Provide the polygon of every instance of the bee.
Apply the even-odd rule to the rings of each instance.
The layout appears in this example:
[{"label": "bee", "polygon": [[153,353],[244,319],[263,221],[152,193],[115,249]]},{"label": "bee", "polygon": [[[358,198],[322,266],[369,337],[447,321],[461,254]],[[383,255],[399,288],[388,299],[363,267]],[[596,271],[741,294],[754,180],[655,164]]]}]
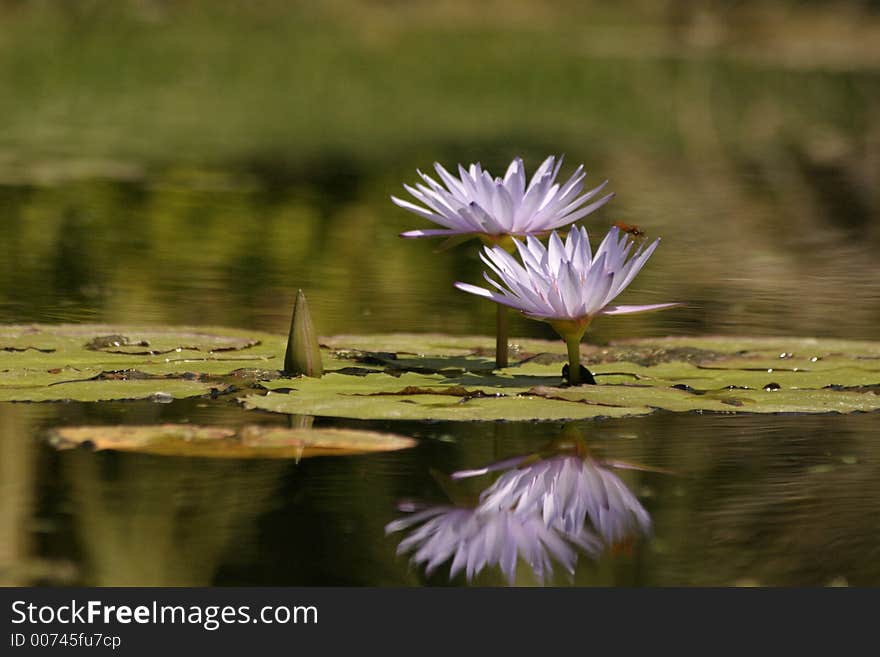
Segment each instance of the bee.
[{"label": "bee", "polygon": [[643,238],[647,235],[636,225],[632,225],[621,222],[616,222],[612,225],[617,228],[622,232],[628,234],[634,238]]}]

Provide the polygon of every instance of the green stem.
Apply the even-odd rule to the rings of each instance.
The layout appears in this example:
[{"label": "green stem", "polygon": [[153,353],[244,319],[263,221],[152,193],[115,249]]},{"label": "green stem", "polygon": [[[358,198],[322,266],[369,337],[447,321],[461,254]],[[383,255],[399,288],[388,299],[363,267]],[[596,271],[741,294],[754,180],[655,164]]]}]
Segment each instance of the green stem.
[{"label": "green stem", "polygon": [[580,338],[570,337],[566,339],[569,363],[568,377],[570,385],[578,385],[581,383],[580,360]]},{"label": "green stem", "polygon": [[506,306],[497,303],[496,322],[496,369],[504,368],[508,366],[508,311]]}]

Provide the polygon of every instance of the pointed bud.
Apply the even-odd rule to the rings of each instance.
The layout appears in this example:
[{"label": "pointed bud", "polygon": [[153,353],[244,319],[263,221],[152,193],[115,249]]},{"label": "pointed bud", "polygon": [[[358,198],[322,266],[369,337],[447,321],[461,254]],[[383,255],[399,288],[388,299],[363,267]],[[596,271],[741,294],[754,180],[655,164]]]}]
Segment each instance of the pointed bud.
[{"label": "pointed bud", "polygon": [[317,336],[309,312],[305,296],[302,290],[298,290],[292,317],[287,347],[284,362],[284,373],[288,375],[303,375],[316,378],[320,377],[323,372],[322,360]]}]

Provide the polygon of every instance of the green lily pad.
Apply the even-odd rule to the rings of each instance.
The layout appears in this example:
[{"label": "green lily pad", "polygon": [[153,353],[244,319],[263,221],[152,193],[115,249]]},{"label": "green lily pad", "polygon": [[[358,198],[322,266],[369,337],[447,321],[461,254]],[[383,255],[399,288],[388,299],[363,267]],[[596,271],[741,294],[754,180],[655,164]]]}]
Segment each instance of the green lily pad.
[{"label": "green lily pad", "polygon": [[317,456],[358,454],[399,450],[414,447],[415,441],[407,437],[369,431],[332,428],[299,428],[291,429],[253,425],[234,428],[225,427],[167,424],[144,426],[86,426],[57,428],[50,435],[50,443],[60,449],[64,449],[87,445],[97,450],[111,450],[146,453],[165,456],[224,458],[264,458],[299,459]]},{"label": "green lily pad", "polygon": [[[582,346],[582,359],[596,375],[597,386],[563,387],[560,371],[565,359],[562,342],[521,340],[520,362],[501,371],[488,371],[485,353],[492,343],[489,338],[426,336],[423,344],[414,335],[346,336],[323,341],[341,356],[384,368],[384,373],[329,374],[320,379],[279,379],[260,382],[268,393],[241,397],[244,407],[279,412],[368,419],[492,420],[553,420],[644,415],[658,410],[685,412],[811,413],[869,411],[880,409],[880,345],[870,342],[804,339],[670,338],[627,341],[605,347]],[[400,352],[389,351],[399,336]]]},{"label": "green lily pad", "polygon": [[[651,412],[647,407],[638,409],[582,404],[578,405],[527,394],[531,386],[524,386],[513,376],[490,377],[468,374],[455,378],[448,378],[438,374],[407,373],[396,377],[381,372],[358,377],[331,372],[320,379],[296,378],[261,383],[269,390],[267,395],[249,395],[243,398],[244,407],[286,413],[300,413],[301,408],[312,409],[305,414],[363,419],[508,420],[557,419],[561,417],[590,418],[602,416],[619,417],[630,414],[635,410],[641,414]],[[550,381],[536,378],[534,382],[550,383]]]},{"label": "green lily pad", "polygon": [[[396,333],[375,335],[341,335],[321,338],[321,345],[340,355],[350,354],[359,352],[396,355],[398,359],[408,358],[445,357],[474,357],[485,362],[490,358],[494,361],[495,340],[494,336],[460,336],[441,334],[429,334]],[[510,347],[510,358],[515,359],[549,351],[558,352],[562,342],[528,338],[513,338],[509,341]]]},{"label": "green lily pad", "polygon": [[321,338],[320,345],[335,351],[344,353],[349,351],[386,353],[391,354],[407,354],[419,356],[464,356],[473,354],[478,349],[494,349],[494,339],[486,336],[456,336],[441,334],[415,334],[398,333],[394,334],[364,335],[340,335]]},{"label": "green lily pad", "polygon": [[22,402],[73,401],[92,402],[118,400],[152,399],[163,403],[175,399],[205,395],[218,388],[205,382],[176,379],[160,379],[112,380],[85,380],[64,382],[48,386],[44,385],[11,387],[0,387],[0,402]]},{"label": "green lily pad", "polygon": [[[766,387],[777,389],[815,389],[830,386],[852,387],[873,385],[880,382],[880,366],[865,367],[847,366],[840,364],[818,370],[795,368],[737,368],[725,360],[717,360],[711,364],[699,365],[683,362],[669,362],[650,367],[645,367],[625,362],[590,366],[598,384],[635,383],[646,386],[669,385],[690,388],[699,392],[715,391],[730,388],[762,389]],[[552,377],[556,373],[558,379],[559,366],[529,364],[519,368],[509,368],[504,371],[524,376]]]},{"label": "green lily pad", "polygon": [[224,363],[228,370],[243,366],[243,362],[271,367],[278,358],[279,342],[283,353],[283,343],[280,336],[222,328],[198,329],[183,327],[148,327],[105,325],[74,324],[70,325],[25,325],[0,327],[0,370],[14,368],[47,369],[62,367],[97,367],[116,370],[136,368],[145,364],[156,364],[168,367],[166,373],[178,370],[177,363]]},{"label": "green lily pad", "polygon": [[[224,328],[150,327],[84,324],[80,325],[26,325],[0,326],[0,401],[48,401],[65,400],[92,401],[147,398],[159,391],[176,398],[204,394],[217,387],[223,387],[219,377],[254,379],[279,376],[286,340],[283,336]],[[325,353],[325,364],[331,369],[351,365],[350,361],[335,359],[329,351]],[[214,382],[201,380],[214,377]],[[157,380],[148,383],[149,376]]]},{"label": "green lily pad", "polygon": [[286,341],[285,336],[235,330],[100,325],[0,326],[0,401],[102,400],[152,398],[161,401],[227,389],[231,382],[239,388],[263,387],[267,394],[247,394],[241,398],[246,407],[278,412],[370,419],[524,420],[611,417],[646,414],[655,410],[758,413],[871,411],[880,408],[880,342],[799,338],[683,337],[629,340],[604,346],[582,345],[581,361],[595,373],[598,386],[562,388],[561,367],[567,360],[561,340],[511,339],[512,366],[493,372],[493,337],[402,334],[330,337],[321,339],[325,376],[319,379],[285,378],[280,373]]},{"label": "green lily pad", "polygon": [[680,336],[617,341],[613,344],[619,348],[633,347],[642,348],[649,346],[662,349],[671,349],[685,347],[728,354],[762,354],[773,357],[783,353],[809,357],[835,353],[855,357],[873,356],[880,359],[880,342],[852,340],[787,337],[753,337],[719,336],[686,337]]}]

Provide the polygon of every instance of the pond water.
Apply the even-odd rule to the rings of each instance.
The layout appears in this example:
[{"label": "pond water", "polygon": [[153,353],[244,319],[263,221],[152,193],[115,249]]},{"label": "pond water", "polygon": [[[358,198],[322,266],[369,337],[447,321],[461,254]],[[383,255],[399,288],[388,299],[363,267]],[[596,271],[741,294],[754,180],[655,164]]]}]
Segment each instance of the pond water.
[{"label": "pond water", "polygon": [[[428,84],[420,69],[401,63],[435,57],[424,25],[402,35],[388,16],[376,34],[336,40],[325,22],[305,44],[319,66],[265,51],[262,22],[249,44],[217,58],[225,39],[205,40],[201,55],[160,57],[147,37],[153,17],[124,33],[134,53],[149,52],[155,71],[133,55],[121,63],[135,100],[119,103],[102,63],[119,36],[96,25],[91,49],[65,57],[66,40],[48,60],[22,56],[18,66],[51,68],[55,86],[24,83],[42,78],[36,68],[18,77],[0,63],[0,81],[19,89],[53,130],[28,129],[30,116],[0,104],[9,132],[0,143],[0,323],[93,323],[217,326],[286,333],[296,289],[304,289],[320,334],[411,332],[492,334],[495,308],[451,287],[454,280],[478,283],[481,266],[474,243],[438,253],[434,242],[400,240],[398,232],[427,226],[388,201],[436,159],[448,166],[479,160],[494,172],[521,154],[530,173],[548,153],[568,152],[563,177],[584,161],[594,185],[607,178],[618,197],[584,222],[594,238],[620,220],[664,241],[621,302],[639,304],[682,301],[678,310],[597,321],[585,339],[597,345],[628,337],[713,334],[880,338],[880,72],[864,58],[799,59],[737,46],[708,51],[628,50],[600,40],[591,53],[547,27],[528,41],[516,29],[442,33],[451,53]],[[556,562],[543,581],[563,585],[880,585],[880,422],[876,413],[844,415],[656,414],[647,417],[576,422],[373,422],[317,418],[314,425],[375,429],[415,437],[417,447],[393,453],[300,460],[216,460],[52,447],[45,437],[54,426],[85,424],[288,424],[288,416],[245,410],[230,400],[200,399],[170,402],[0,403],[0,584],[113,585],[461,585],[445,563],[429,574],[396,550],[413,528],[386,534],[385,527],[420,506],[462,504],[493,484],[495,474],[448,483],[443,475],[542,450],[567,432],[578,431],[602,480],[650,518],[650,530],[628,531],[605,550],[578,549],[573,574]],[[253,90],[275,88],[275,76],[304,83],[296,88],[327,100],[327,111],[303,110],[296,97],[270,99]],[[546,325],[514,316],[513,336],[555,338]],[[491,83],[459,72],[465,55],[495,67]],[[479,584],[507,584],[502,568],[489,565],[473,578]],[[165,32],[162,54],[178,52],[190,35]],[[541,579],[521,561],[513,583],[533,585]],[[65,86],[78,76],[94,85],[92,96]],[[169,63],[183,63],[179,78],[156,73]],[[271,71],[258,67],[267,55],[286,63]],[[211,114],[229,84],[233,99]],[[284,29],[303,37],[295,20]],[[637,38],[636,27],[613,33]]]},{"label": "pond water", "polygon": [[[561,423],[376,423],[336,421],[337,425],[374,427],[414,436],[421,441],[416,449],[378,455],[305,459],[301,461],[196,459],[81,449],[57,451],[39,439],[45,429],[59,424],[140,423],[187,420],[203,423],[243,423],[245,414],[228,403],[218,408],[199,400],[160,405],[148,402],[12,406],[5,408],[0,433],[3,467],[4,577],[7,582],[106,585],[142,584],[159,585],[408,585],[449,583],[448,564],[428,576],[394,553],[402,534],[384,535],[385,524],[405,515],[396,508],[403,500],[445,505],[450,501],[430,471],[451,472],[530,452],[559,437]],[[668,413],[637,419],[577,423],[592,452],[602,458],[646,465],[671,472],[617,471],[622,481],[638,498],[651,519],[652,533],[617,550],[580,556],[573,577],[559,567],[546,581],[561,585],[871,585],[880,579],[880,426],[875,415],[787,417],[678,415]],[[474,581],[494,585],[507,582],[498,568],[486,568]],[[534,584],[536,577],[522,562],[515,577],[518,584]],[[282,424],[284,420],[262,413],[258,421]],[[472,493],[487,484],[469,486]]]},{"label": "pond water", "polygon": [[[51,448],[44,439],[51,426],[194,421],[202,424],[285,423],[285,417],[245,411],[230,402],[154,402],[3,404],[0,430],[3,488],[1,577],[6,583],[203,585],[210,584],[317,584],[400,585],[466,583],[463,574],[450,579],[448,562],[429,574],[395,549],[408,532],[384,533],[387,524],[407,514],[398,509],[403,503],[450,504],[432,472],[450,473],[541,449],[560,435],[562,423],[386,423],[318,419],[316,424],[373,428],[416,437],[418,448],[392,454],[288,461],[223,461]],[[372,182],[366,198],[338,199],[331,191],[312,188],[277,193],[216,174],[189,172],[146,182],[78,180],[45,186],[0,186],[0,207],[5,218],[1,319],[8,323],[97,321],[230,326],[285,332],[295,288],[306,288],[321,333],[400,331],[492,332],[493,311],[448,286],[452,280],[476,280],[480,269],[471,247],[436,254],[430,244],[397,240],[396,231],[418,224],[376,196],[397,191]],[[546,583],[588,585],[780,585],[877,584],[880,580],[880,425],[875,414],[807,417],[680,415],[664,413],[647,418],[583,422],[577,425],[591,450],[603,457],[672,472],[617,470],[651,518],[651,531],[601,554],[580,550],[573,575],[557,564]],[[837,214],[822,214],[822,249],[811,232],[758,226],[742,234],[717,216],[682,227],[667,208],[651,210],[651,223],[665,241],[627,298],[635,302],[686,300],[684,309],[597,324],[590,341],[649,335],[721,333],[873,337],[880,312],[875,234],[860,227],[861,240]],[[541,324],[515,319],[513,334],[552,337]],[[485,567],[473,580],[488,585],[508,582],[498,567]],[[535,584],[540,579],[521,562],[514,583]],[[462,483],[473,498],[492,479]],[[641,189],[642,181],[622,177],[617,187]]]}]

